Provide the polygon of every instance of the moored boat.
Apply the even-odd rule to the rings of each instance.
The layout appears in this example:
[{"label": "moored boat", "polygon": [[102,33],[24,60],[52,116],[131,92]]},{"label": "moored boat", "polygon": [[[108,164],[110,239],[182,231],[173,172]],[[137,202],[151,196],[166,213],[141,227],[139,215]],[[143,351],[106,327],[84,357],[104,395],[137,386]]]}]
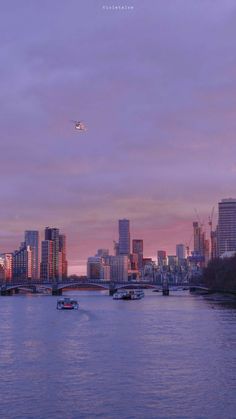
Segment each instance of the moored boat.
[{"label": "moored boat", "polygon": [[66,298],[61,298],[57,300],[57,309],[60,310],[77,310],[79,306],[79,305],[77,300],[73,298],[65,297]]}]

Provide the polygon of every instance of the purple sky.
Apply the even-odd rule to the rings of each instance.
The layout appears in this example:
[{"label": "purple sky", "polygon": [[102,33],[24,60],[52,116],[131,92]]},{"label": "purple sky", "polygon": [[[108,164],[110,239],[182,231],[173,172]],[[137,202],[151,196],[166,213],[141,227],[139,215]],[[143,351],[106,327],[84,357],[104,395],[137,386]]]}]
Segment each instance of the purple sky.
[{"label": "purple sky", "polygon": [[[205,221],[213,206],[223,197],[236,196],[236,0],[150,0],[144,1],[56,0],[2,0],[1,5],[0,25],[1,63],[0,72],[1,138],[0,161],[1,188],[0,225],[0,252],[12,251],[18,247],[25,229],[44,229],[46,225],[58,227],[67,235],[70,272],[82,272],[87,256],[93,255],[99,247],[109,247],[112,251],[112,241],[117,238],[117,219],[126,217],[131,220],[132,238],[145,238],[145,256],[154,256],[157,249],[165,249],[170,253],[175,253],[175,243],[190,241],[195,207]],[[69,119],[82,119],[89,126],[86,133],[75,132]],[[133,11],[119,11],[103,10],[102,5],[134,5]]]}]

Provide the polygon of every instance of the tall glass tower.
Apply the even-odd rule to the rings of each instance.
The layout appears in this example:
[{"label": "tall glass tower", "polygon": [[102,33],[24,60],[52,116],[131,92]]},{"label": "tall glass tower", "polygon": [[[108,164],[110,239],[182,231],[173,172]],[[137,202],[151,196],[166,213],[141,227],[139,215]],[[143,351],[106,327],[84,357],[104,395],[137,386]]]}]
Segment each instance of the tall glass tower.
[{"label": "tall glass tower", "polygon": [[34,230],[28,230],[26,231],[25,232],[25,241],[26,249],[29,245],[32,252],[32,279],[39,279],[39,232]]},{"label": "tall glass tower", "polygon": [[122,219],[120,220],[119,221],[119,254],[122,255],[130,255],[130,221],[126,219]]}]

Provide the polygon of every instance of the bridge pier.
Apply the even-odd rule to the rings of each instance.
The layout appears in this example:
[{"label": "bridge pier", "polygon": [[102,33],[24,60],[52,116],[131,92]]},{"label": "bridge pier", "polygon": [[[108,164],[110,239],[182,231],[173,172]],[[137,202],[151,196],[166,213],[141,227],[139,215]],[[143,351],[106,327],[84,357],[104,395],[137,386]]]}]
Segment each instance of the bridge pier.
[{"label": "bridge pier", "polygon": [[6,287],[2,286],[1,289],[0,294],[1,292],[1,296],[3,296],[7,295],[7,291]]},{"label": "bridge pier", "polygon": [[36,286],[31,286],[32,292],[34,294],[38,293],[37,292],[37,290]]},{"label": "bridge pier", "polygon": [[110,282],[109,287],[109,295],[112,296],[113,296],[113,295],[117,290],[117,288],[116,288],[114,283]]},{"label": "bridge pier", "polygon": [[13,290],[8,290],[6,286],[2,286],[0,292],[1,296],[6,296],[13,295]]},{"label": "bridge pier", "polygon": [[169,296],[169,283],[167,279],[166,278],[163,282],[162,288],[162,292],[163,296]]},{"label": "bridge pier", "polygon": [[63,295],[62,294],[62,289],[58,289],[58,286],[57,285],[53,285],[52,290],[52,295],[57,296]]}]

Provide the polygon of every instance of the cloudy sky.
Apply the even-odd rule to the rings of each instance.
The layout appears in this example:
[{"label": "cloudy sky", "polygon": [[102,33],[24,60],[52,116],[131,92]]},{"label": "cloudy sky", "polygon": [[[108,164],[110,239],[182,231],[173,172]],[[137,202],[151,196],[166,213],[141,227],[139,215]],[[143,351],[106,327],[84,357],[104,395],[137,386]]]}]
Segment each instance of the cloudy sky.
[{"label": "cloudy sky", "polygon": [[[1,195],[0,206],[0,252],[12,251],[19,246],[25,229],[43,229],[47,225],[58,227],[67,235],[70,272],[83,273],[87,256],[95,254],[97,248],[108,247],[112,250],[113,240],[117,238],[117,219],[130,218],[132,238],[144,238],[145,256],[154,256],[157,249],[164,249],[173,254],[177,242],[188,243],[191,237],[195,207],[206,224],[211,209],[222,197],[236,197],[236,0],[129,0],[125,1],[95,0],[2,0],[0,7],[0,33],[1,55],[0,80],[0,113],[1,135],[0,162]],[[71,119],[83,119],[89,130],[85,133],[75,132]],[[133,5],[133,10],[108,10],[110,5]]]}]

